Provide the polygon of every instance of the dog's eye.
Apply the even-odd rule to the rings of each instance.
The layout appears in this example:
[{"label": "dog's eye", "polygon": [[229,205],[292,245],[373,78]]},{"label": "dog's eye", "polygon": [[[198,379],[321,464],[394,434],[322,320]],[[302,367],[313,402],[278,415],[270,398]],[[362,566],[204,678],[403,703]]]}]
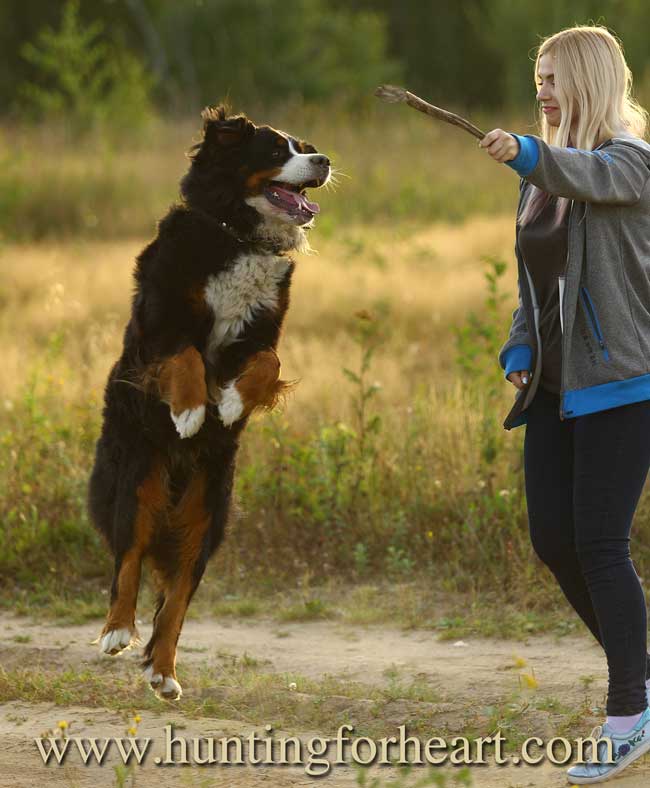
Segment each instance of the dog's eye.
[{"label": "dog's eye", "polygon": [[276,159],[281,157],[283,155],[283,151],[277,150],[272,153],[272,158]]}]

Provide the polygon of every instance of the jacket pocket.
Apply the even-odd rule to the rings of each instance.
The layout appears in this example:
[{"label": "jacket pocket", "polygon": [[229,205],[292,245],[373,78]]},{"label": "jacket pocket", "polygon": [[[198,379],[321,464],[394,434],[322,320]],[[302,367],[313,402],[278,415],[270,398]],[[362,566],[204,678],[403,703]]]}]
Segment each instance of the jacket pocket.
[{"label": "jacket pocket", "polygon": [[591,328],[593,334],[601,349],[602,354],[605,361],[609,361],[610,356],[607,348],[595,307],[588,290],[585,286],[581,286],[580,291],[581,299],[584,311]]}]

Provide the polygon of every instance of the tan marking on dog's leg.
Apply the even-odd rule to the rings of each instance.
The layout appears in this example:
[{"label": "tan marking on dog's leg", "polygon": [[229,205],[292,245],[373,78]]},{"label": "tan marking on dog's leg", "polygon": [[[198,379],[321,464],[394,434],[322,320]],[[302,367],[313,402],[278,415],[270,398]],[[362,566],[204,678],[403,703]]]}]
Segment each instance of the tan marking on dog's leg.
[{"label": "tan marking on dog's leg", "polygon": [[106,622],[100,635],[100,652],[111,654],[118,653],[139,639],[135,619],[136,607],[140,581],[142,559],[151,541],[156,514],[164,509],[167,498],[161,470],[161,463],[156,461],[147,477],[137,490],[137,512],[133,527],[133,545],[124,553],[117,579],[117,595],[111,605]]},{"label": "tan marking on dog's leg", "polygon": [[176,648],[193,588],[193,574],[194,566],[201,550],[203,541],[210,523],[210,515],[204,508],[205,484],[205,473],[199,473],[190,483],[185,493],[170,517],[171,527],[180,531],[178,540],[179,550],[177,556],[178,561],[175,576],[165,581],[165,601],[156,620],[155,639],[151,655],[152,663],[145,671],[145,677],[162,697],[173,699],[180,697],[182,690],[176,678]]},{"label": "tan marking on dog's leg", "polygon": [[200,354],[195,348],[190,346],[183,351],[165,360],[159,368],[159,386],[161,398],[170,405],[172,419],[181,438],[186,438],[196,434],[204,422],[207,393],[204,364]]}]

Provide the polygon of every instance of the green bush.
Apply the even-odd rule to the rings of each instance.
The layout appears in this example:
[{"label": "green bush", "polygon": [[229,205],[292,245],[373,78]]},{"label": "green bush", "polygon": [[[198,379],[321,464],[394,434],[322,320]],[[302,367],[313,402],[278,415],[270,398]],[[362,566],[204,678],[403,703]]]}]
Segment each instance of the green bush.
[{"label": "green bush", "polygon": [[501,318],[503,301],[509,297],[507,293],[499,293],[499,280],[506,274],[507,264],[503,261],[487,256],[483,258],[491,270],[486,270],[487,294],[482,315],[470,312],[464,325],[452,327],[457,343],[456,363],[468,391],[474,398],[474,406],[480,409],[483,414],[481,433],[480,456],[483,466],[482,475],[490,478],[493,474],[492,469],[504,444],[504,433],[501,421],[498,417],[503,387],[503,373],[497,362],[500,348],[506,335]]},{"label": "green bush", "polygon": [[222,0],[191,5],[171,4],[159,7],[155,23],[168,59],[168,91],[191,104],[211,103],[228,94],[237,104],[260,102],[265,106],[293,99],[316,102],[334,98],[341,103],[349,99],[373,101],[372,91],[380,82],[399,78],[401,70],[397,62],[387,55],[387,33],[385,17],[380,13],[335,6],[327,0],[294,0],[289,6],[282,0]]},{"label": "green bush", "polygon": [[60,27],[57,31],[47,26],[39,32],[35,41],[26,43],[22,49],[22,56],[32,65],[34,77],[20,86],[19,103],[24,115],[38,121],[64,121],[76,135],[97,128],[136,132],[146,127],[151,110],[149,99],[150,80],[141,64],[131,52],[108,41],[104,36],[104,26],[98,20],[85,27],[79,16],[79,0],[68,0],[62,10]]},{"label": "green bush", "polygon": [[102,577],[110,564],[100,537],[88,521],[86,511],[87,475],[99,418],[99,404],[92,402],[63,405],[60,400],[61,382],[54,379],[47,371],[51,360],[61,353],[65,339],[62,334],[51,335],[48,346],[40,360],[34,363],[20,397],[15,401],[6,403],[0,426],[0,575],[7,584],[15,583],[27,587],[50,585],[62,591],[71,578]]}]

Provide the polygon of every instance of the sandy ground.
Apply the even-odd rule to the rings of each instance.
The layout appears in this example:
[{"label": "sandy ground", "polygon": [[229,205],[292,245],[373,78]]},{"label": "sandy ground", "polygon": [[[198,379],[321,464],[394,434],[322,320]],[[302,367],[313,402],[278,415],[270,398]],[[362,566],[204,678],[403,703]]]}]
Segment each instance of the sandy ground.
[{"label": "sandy ground", "polygon": [[[572,736],[588,736],[592,725],[602,722],[607,673],[605,659],[597,644],[584,637],[535,636],[523,642],[468,637],[459,642],[438,640],[436,633],[375,626],[350,627],[330,622],[281,624],[267,620],[225,621],[206,619],[187,622],[182,633],[178,664],[214,670],[229,655],[255,658],[264,672],[290,673],[320,680],[328,675],[369,685],[388,685],[387,669],[397,672],[406,687],[416,677],[438,691],[441,701],[428,708],[441,727],[430,731],[430,736],[452,736],[466,721],[487,719],[491,705],[505,702],[520,686],[520,672],[534,673],[538,688],[521,690],[519,698],[554,699],[577,709],[587,700],[594,714],[586,729],[575,731]],[[184,699],[200,697],[207,690],[185,684],[183,698],[173,705],[160,701],[160,714],[144,711],[137,737],[153,739],[143,765],[138,768],[137,786],[241,786],[279,788],[312,785],[341,788],[358,785],[356,770],[349,765],[334,766],[325,777],[310,777],[303,766],[157,765],[154,757],[164,755],[165,725],[172,720],[183,738],[266,735],[263,718],[254,724],[237,719],[236,708],[230,719],[190,718],[182,712]],[[76,751],[63,765],[43,764],[33,739],[65,718],[71,724],[71,736],[124,737],[124,722],[120,715],[104,708],[11,701],[0,706],[0,786],[115,786],[112,756],[102,766],[81,764]],[[4,614],[0,615],[0,664],[7,669],[19,667],[102,672],[110,682],[108,663],[119,661],[119,670],[137,672],[138,650],[129,651],[114,659],[100,656],[92,642],[102,622],[73,626],[50,626]],[[472,765],[472,784],[478,788],[550,788],[568,785],[564,767],[546,762],[538,765]],[[517,725],[530,736],[553,737],[561,717],[534,707],[520,715]],[[650,786],[650,755],[630,767],[611,784],[625,788]],[[395,698],[385,709],[385,720],[396,727],[408,719],[413,710],[407,699]],[[275,738],[298,734],[303,742],[329,731],[272,731]],[[355,703],[340,697],[325,699],[341,709],[341,725]],[[391,770],[374,766],[369,773],[388,779]],[[526,667],[516,668],[515,658],[526,659]],[[140,624],[141,636],[148,637],[150,628]],[[586,687],[583,677],[593,677],[593,682]]]}]

